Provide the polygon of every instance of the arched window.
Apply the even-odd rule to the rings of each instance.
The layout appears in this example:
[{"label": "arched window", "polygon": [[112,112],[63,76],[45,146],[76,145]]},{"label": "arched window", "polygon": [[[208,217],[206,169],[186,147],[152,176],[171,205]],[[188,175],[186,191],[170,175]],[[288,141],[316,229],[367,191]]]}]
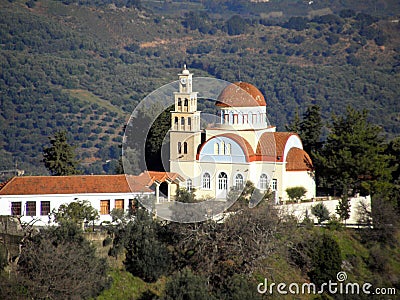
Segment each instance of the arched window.
[{"label": "arched window", "polygon": [[185,124],[185,118],[183,117],[181,117],[181,126],[183,127]]},{"label": "arched window", "polygon": [[218,143],[214,143],[214,154],[217,155],[219,154],[219,144]]},{"label": "arched window", "polygon": [[186,184],[186,188],[188,192],[189,190],[189,193],[192,189],[192,180],[191,179],[187,179]]},{"label": "arched window", "polygon": [[229,143],[227,144],[226,145],[226,149],[225,154],[227,155],[231,155],[231,144]]},{"label": "arched window", "polygon": [[210,174],[208,173],[204,173],[202,179],[202,185],[203,189],[210,189]]},{"label": "arched window", "polygon": [[186,97],[184,100],[184,106],[186,106],[187,108],[188,104],[188,100]]},{"label": "arched window", "polygon": [[235,187],[238,191],[239,190],[243,189],[243,176],[241,174],[237,174],[235,178]]},{"label": "arched window", "polygon": [[191,129],[191,119],[189,116],[187,121],[188,125],[190,131]]},{"label": "arched window", "polygon": [[225,112],[224,115],[224,124],[229,124],[229,114]]},{"label": "arched window", "polygon": [[185,155],[186,154],[188,153],[188,147],[187,142],[184,142],[183,146],[184,150],[183,149]]},{"label": "arched window", "polygon": [[181,98],[178,98],[178,107],[182,105],[182,101]]},{"label": "arched window", "polygon": [[225,155],[225,143],[223,140],[221,143],[220,153],[221,155]]},{"label": "arched window", "polygon": [[227,190],[227,185],[228,187],[227,180],[227,174],[225,172],[221,172],[218,177],[218,189],[221,190]]},{"label": "arched window", "polygon": [[261,190],[266,190],[268,185],[268,178],[266,174],[263,174],[260,176],[259,187]]},{"label": "arched window", "polygon": [[182,152],[182,147],[181,142],[178,142],[178,154],[181,154]]}]

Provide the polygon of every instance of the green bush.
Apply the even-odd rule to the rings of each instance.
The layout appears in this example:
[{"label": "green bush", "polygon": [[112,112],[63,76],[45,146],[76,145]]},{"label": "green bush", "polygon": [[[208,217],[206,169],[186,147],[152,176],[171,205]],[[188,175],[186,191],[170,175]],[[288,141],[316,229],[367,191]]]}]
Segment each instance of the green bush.
[{"label": "green bush", "polygon": [[321,202],[313,206],[311,210],[312,214],[316,216],[318,220],[319,225],[320,224],[325,221],[330,219],[329,212],[329,211],[326,207],[322,202]]},{"label": "green bush", "polygon": [[337,274],[341,269],[341,265],[342,261],[341,256],[341,251],[339,246],[335,239],[331,236],[325,233],[320,236],[318,235],[313,238],[310,242],[309,246],[311,262],[311,269],[308,273],[311,281],[312,282],[319,286],[324,283],[328,283],[330,279],[333,283],[336,279]]},{"label": "green bush", "polygon": [[210,294],[207,288],[207,283],[206,279],[199,275],[194,274],[190,269],[185,269],[171,276],[171,280],[167,282],[165,290],[163,299],[168,300],[210,300],[214,298]]},{"label": "green bush", "polygon": [[290,200],[301,200],[301,198],[305,195],[307,191],[304,187],[300,186],[296,187],[294,187],[288,188],[286,189],[286,193],[288,194]]}]

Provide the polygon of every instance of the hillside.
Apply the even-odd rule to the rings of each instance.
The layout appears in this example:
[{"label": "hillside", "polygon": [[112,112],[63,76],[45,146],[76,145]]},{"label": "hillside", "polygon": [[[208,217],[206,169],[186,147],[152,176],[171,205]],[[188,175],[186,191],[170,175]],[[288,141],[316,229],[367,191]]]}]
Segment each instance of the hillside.
[{"label": "hillside", "polygon": [[272,18],[281,17],[288,18],[292,16],[312,16],[333,13],[337,13],[343,10],[350,9],[363,13],[384,16],[391,16],[400,14],[400,2],[393,0],[368,0],[362,1],[340,0],[315,0],[311,1],[307,0],[234,0],[187,0],[163,1],[141,0],[140,2],[142,7],[150,10],[156,13],[172,15],[179,15],[183,12],[194,11],[206,11],[216,17],[229,17],[235,14],[239,14],[254,17],[265,17]]},{"label": "hillside", "polygon": [[[320,104],[324,119],[344,112],[347,105],[369,110],[371,121],[383,127],[387,140],[400,133],[400,104],[398,97],[400,36],[398,17],[391,15],[398,11],[398,5],[384,0],[385,9],[375,16],[350,10],[339,12],[340,6],[333,9],[334,14],[307,18],[291,17],[292,13],[285,13],[282,19],[273,19],[262,14],[247,17],[216,18],[216,14],[210,7],[204,12],[181,13],[173,16],[149,11],[146,1],[142,1],[142,10],[111,5],[94,6],[50,0],[26,1],[1,1],[0,8],[0,53],[1,64],[0,91],[0,170],[13,168],[16,163],[29,174],[41,174],[46,172],[41,161],[41,151],[56,130],[67,129],[86,173],[113,172],[113,165],[119,157],[124,125],[136,104],[149,93],[164,84],[176,79],[176,75],[185,62],[197,76],[213,76],[227,81],[245,80],[258,87],[266,97],[270,121],[281,129],[291,121],[296,111],[303,112],[309,104]],[[371,12],[368,1],[362,11]],[[346,4],[343,8],[360,9]]]}]

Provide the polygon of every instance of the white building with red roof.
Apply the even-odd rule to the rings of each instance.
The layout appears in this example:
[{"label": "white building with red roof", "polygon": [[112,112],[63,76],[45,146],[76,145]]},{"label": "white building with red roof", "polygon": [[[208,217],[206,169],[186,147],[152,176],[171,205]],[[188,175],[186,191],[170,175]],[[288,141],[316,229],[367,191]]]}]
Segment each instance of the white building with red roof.
[{"label": "white building with red roof", "polygon": [[197,93],[192,90],[192,74],[185,68],[179,76],[179,91],[174,93],[175,107],[171,114],[172,124],[170,132],[170,171],[180,174],[186,180],[186,187],[190,189],[194,188],[198,197],[210,197],[223,200],[232,187],[241,188],[248,179],[254,183],[255,187],[263,191],[270,189],[275,192],[276,200],[288,200],[286,189],[292,187],[303,186],[307,191],[305,198],[310,199],[315,197],[316,189],[312,162],[309,155],[304,151],[300,137],[296,133],[286,132],[276,132],[276,127],[269,124],[267,117],[267,103],[262,93],[253,85],[243,82],[237,82],[226,86],[219,95],[216,104],[219,118],[217,122],[204,129],[200,128],[201,115],[197,108]]},{"label": "white building with red roof", "polygon": [[[33,220],[37,221],[34,225],[47,225],[52,224],[51,212],[55,209],[57,210],[61,204],[68,204],[75,201],[82,200],[89,201],[92,206],[99,211],[100,218],[97,222],[112,221],[110,213],[113,209],[122,209],[126,211],[133,206],[136,200],[154,197],[157,202],[160,202],[159,187],[161,183],[166,182],[171,193],[174,194],[177,187],[183,179],[177,174],[166,172],[144,172],[137,176],[129,175],[85,175],[63,176],[28,176],[14,177],[0,185],[0,215],[6,215],[21,216],[21,222],[29,222]],[[174,199],[169,198],[164,201],[170,201]]]}]

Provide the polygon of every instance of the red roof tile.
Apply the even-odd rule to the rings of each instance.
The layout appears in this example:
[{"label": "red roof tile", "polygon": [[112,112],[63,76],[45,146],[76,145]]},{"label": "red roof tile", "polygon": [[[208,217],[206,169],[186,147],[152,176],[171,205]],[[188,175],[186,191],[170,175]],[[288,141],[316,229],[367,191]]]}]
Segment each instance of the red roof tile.
[{"label": "red roof tile", "polygon": [[127,175],[77,175],[73,176],[30,176],[14,177],[0,189],[0,195],[29,195],[52,194],[73,194],[96,193],[121,193],[144,192],[153,192],[147,187],[139,181],[137,176]]},{"label": "red roof tile", "polygon": [[286,144],[288,140],[291,136],[296,135],[295,133],[285,132],[266,132],[262,134],[258,143],[256,152],[257,160],[264,161],[272,161],[283,162],[284,157],[284,152]]},{"label": "red roof tile", "polygon": [[286,169],[288,171],[312,171],[313,169],[313,165],[310,156],[303,150],[295,147],[290,149],[287,155],[286,162],[287,160]]},{"label": "red roof tile", "polygon": [[216,106],[223,107],[245,107],[262,106],[266,106],[265,98],[262,94],[254,85],[244,82],[235,82],[235,83],[228,85],[221,93],[218,97],[216,104]]},{"label": "red roof tile", "polygon": [[173,182],[178,181],[184,181],[184,178],[179,175],[178,173],[170,172],[149,171],[144,171],[144,172],[140,174],[137,178],[139,181],[147,186],[151,186],[155,181],[162,182],[169,181]]}]

